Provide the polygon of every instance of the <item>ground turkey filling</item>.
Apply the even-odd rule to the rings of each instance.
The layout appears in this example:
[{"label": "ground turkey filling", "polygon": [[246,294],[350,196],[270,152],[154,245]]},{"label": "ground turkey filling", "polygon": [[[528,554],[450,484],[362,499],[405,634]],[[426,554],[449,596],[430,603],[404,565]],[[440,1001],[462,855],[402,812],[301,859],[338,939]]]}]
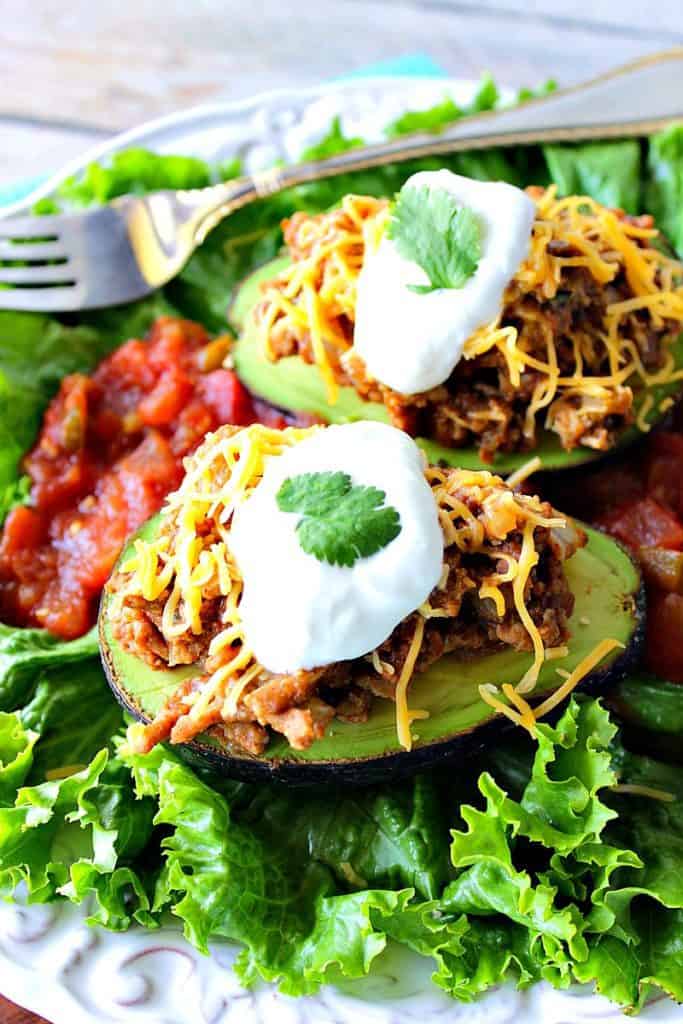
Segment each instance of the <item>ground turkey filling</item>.
[{"label": "ground turkey filling", "polygon": [[[444,384],[421,394],[402,395],[368,376],[363,360],[352,350],[355,293],[347,271],[359,272],[363,257],[363,236],[359,234],[359,217],[365,223],[386,208],[386,200],[349,196],[353,203],[316,217],[300,212],[283,223],[286,248],[296,264],[319,253],[317,288],[329,311],[327,322],[333,340],[325,339],[326,356],[338,385],[351,385],[366,400],[385,404],[394,425],[414,436],[427,437],[449,447],[477,446],[482,460],[491,461],[497,451],[533,450],[539,423],[556,432],[565,450],[581,445],[604,451],[612,447],[620,433],[634,420],[632,381],[613,384],[599,393],[581,394],[571,387],[560,388],[552,402],[542,401],[540,410],[529,415],[530,404],[548,375],[527,365],[518,383],[511,379],[509,365],[498,347],[460,362]],[[609,283],[599,282],[590,267],[580,265],[585,259],[581,236],[573,243],[555,236],[557,225],[541,223],[540,214],[534,229],[549,235],[542,254],[555,278],[550,288],[548,277],[531,285],[515,278],[505,293],[500,325],[518,329],[517,347],[539,361],[547,362],[550,342],[556,351],[559,377],[570,378],[579,370],[589,378],[610,374],[608,354],[604,341],[607,308],[635,296],[621,256],[599,241],[600,256],[619,269]],[[295,354],[310,364],[317,361],[303,306],[292,296],[287,272],[264,285],[264,299],[256,310],[256,323],[268,324],[268,355],[275,360]],[[681,331],[681,320],[652,316],[648,308],[639,308],[620,317],[619,340],[634,343],[645,371],[650,375],[662,369],[666,350]],[[633,245],[652,254],[653,219],[648,215],[630,218],[621,211],[612,211],[620,225],[630,225]],[[299,309],[295,317],[279,302],[278,291]],[[665,290],[673,286],[656,271],[653,288]],[[531,197],[541,202],[545,190],[529,187]],[[355,235],[355,249],[345,240]],[[338,271],[341,259],[346,273]]]},{"label": "ground turkey filling", "polygon": [[[396,686],[421,614],[424,618],[424,631],[415,670],[419,674],[446,653],[457,652],[468,658],[508,647],[521,651],[531,651],[531,639],[515,608],[512,582],[499,583],[505,611],[489,597],[481,598],[478,589],[495,574],[504,575],[510,564],[506,555],[518,560],[522,549],[524,520],[509,511],[518,507],[508,499],[501,507],[503,518],[496,511],[496,497],[512,493],[497,476],[431,468],[426,473],[433,488],[445,487],[456,508],[461,501],[468,511],[468,519],[451,515],[445,535],[444,572],[425,606],[403,620],[377,650],[363,657],[289,675],[274,675],[263,669],[246,687],[233,713],[227,716],[222,702],[199,718],[188,713],[197,694],[206,685],[210,675],[235,654],[235,646],[209,657],[210,640],[223,628],[221,617],[225,599],[213,588],[203,592],[200,635],[186,633],[167,640],[162,631],[162,615],[172,584],[152,602],[129,592],[130,573],[118,572],[108,584],[113,612],[113,635],[125,650],[156,668],[197,663],[198,675],[185,681],[150,725],[137,733],[136,748],[145,752],[162,740],[182,744],[205,730],[256,755],[267,747],[271,730],[284,735],[293,748],[304,749],[323,736],[333,718],[355,723],[366,721],[374,698],[395,699]],[[546,649],[562,646],[568,638],[568,621],[575,604],[562,565],[586,539],[572,527],[565,529],[536,525],[532,536],[539,560],[529,575],[524,594],[525,603]],[[462,550],[462,543],[448,543],[448,537],[476,532],[487,552]],[[527,502],[540,517],[552,517],[552,506],[525,496],[515,496],[515,501]],[[215,524],[209,519],[200,526],[202,541],[208,548],[216,539]],[[173,543],[174,521],[169,517],[162,528]]]}]

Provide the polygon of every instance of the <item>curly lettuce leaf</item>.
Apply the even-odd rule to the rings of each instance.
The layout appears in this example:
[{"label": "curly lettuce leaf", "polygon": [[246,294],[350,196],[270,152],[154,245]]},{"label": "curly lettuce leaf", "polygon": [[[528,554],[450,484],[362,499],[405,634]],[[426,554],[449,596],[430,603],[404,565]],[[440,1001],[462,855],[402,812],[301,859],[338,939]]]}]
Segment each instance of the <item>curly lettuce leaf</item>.
[{"label": "curly lettuce leaf", "polygon": [[396,138],[406,134],[418,132],[425,132],[438,133],[450,124],[461,118],[464,112],[453,100],[450,96],[445,95],[442,101],[426,109],[407,111],[386,126],[385,133],[388,138]]},{"label": "curly lettuce leaf", "polygon": [[150,800],[136,800],[128,770],[119,762],[111,761],[106,750],[100,751],[83,771],[28,787],[22,785],[30,770],[38,734],[24,728],[18,715],[2,713],[0,717],[0,892],[10,897],[20,882],[24,884],[28,902],[48,902],[62,895],[78,902],[94,896],[94,908],[91,920],[116,929],[128,928],[134,918],[150,926],[156,922],[149,912],[150,900],[140,877],[130,864],[140,856],[151,838],[154,808]]},{"label": "curly lettuce leaf", "polygon": [[[143,757],[122,749],[111,761],[103,750],[87,769],[68,778],[18,790],[15,800],[0,810],[0,878],[6,892],[23,879],[32,899],[95,899],[92,920],[119,929],[136,920],[151,927],[168,910],[182,922],[187,938],[203,951],[218,936],[242,943],[237,969],[244,984],[272,980],[291,996],[312,991],[325,981],[363,977],[390,940],[432,960],[435,983],[460,1001],[468,1001],[507,978],[522,987],[542,978],[561,988],[576,980],[591,982],[625,1008],[636,1009],[653,986],[675,994],[681,990],[680,935],[683,889],[677,869],[683,855],[683,815],[678,804],[615,789],[615,783],[642,786],[683,797],[676,770],[624,752],[615,742],[613,725],[598,701],[572,701],[555,727],[540,725],[536,744],[516,738],[494,772],[479,775],[477,804],[460,804],[463,787],[447,774],[361,792],[300,794],[203,777],[162,747]],[[0,721],[0,761],[9,765],[25,756],[6,789],[19,785],[30,769],[30,737],[18,719]],[[450,867],[446,862],[449,823],[455,826],[450,841]]]},{"label": "curly lettuce leaf", "polygon": [[139,194],[166,189],[178,190],[208,187],[212,180],[211,169],[206,162],[195,157],[157,154],[143,148],[131,148],[114,154],[108,166],[95,162],[88,165],[83,174],[66,179],[59,188],[57,195],[61,199],[78,206],[106,203],[119,196],[126,194]]},{"label": "curly lettuce leaf", "polygon": [[[531,774],[518,800],[511,798],[487,773],[480,776],[479,787],[487,803],[483,810],[464,805],[460,810],[467,829],[453,831],[452,858],[459,875],[445,889],[441,908],[452,914],[466,914],[469,921],[499,924],[519,945],[521,928],[526,933],[521,948],[532,951],[523,971],[508,945],[500,942],[495,947],[501,971],[511,972],[520,985],[535,974],[563,987],[573,979],[595,983],[599,990],[625,1008],[637,1008],[653,984],[675,995],[683,981],[675,937],[683,903],[683,889],[677,868],[683,856],[683,814],[679,800],[683,793],[676,769],[627,754],[614,745],[615,728],[597,701],[572,701],[555,728],[540,724]],[[619,794],[617,784],[635,785],[677,797],[672,802],[645,795]],[[655,919],[662,920],[663,938],[654,957],[652,936],[646,931]],[[508,775],[519,779],[519,741],[515,741],[516,751],[507,760]],[[463,994],[462,974],[465,956],[453,965],[460,998]],[[471,967],[472,991],[481,992],[483,983]],[[444,984],[443,970],[438,971],[439,984]],[[496,984],[495,972],[490,973],[490,984]]]},{"label": "curly lettuce leaf", "polygon": [[20,459],[34,439],[44,407],[64,376],[79,369],[93,367],[102,354],[95,331],[85,327],[66,327],[46,316],[28,313],[0,311],[0,491],[3,495],[2,504],[6,506],[12,499],[11,492],[5,492],[17,479]]},{"label": "curly lettuce leaf", "polygon": [[364,144],[363,138],[346,136],[342,128],[340,115],[336,115],[332,120],[328,131],[318,142],[307,147],[303,150],[300,156],[300,161],[312,161],[323,160],[335,155],[360,147]]},{"label": "curly lettuce leaf", "polygon": [[[424,778],[415,788],[412,811],[408,803],[397,817],[389,787],[337,801],[313,795],[307,799],[237,784],[225,784],[221,795],[165,752],[129,759],[140,791],[159,796],[158,823],[174,830],[163,842],[166,862],[157,884],[155,910],[169,906],[183,920],[187,936],[204,949],[213,931],[246,944],[239,964],[243,981],[278,980],[287,993],[308,992],[327,976],[321,962],[348,978],[362,974],[388,937],[435,961],[434,981],[459,1000],[469,1000],[509,976],[523,987],[542,977],[560,987],[577,979],[594,980],[591,972],[624,944],[629,950],[620,971],[600,969],[602,991],[625,1006],[635,1007],[649,986],[661,982],[674,990],[678,962],[672,940],[658,945],[657,974],[646,946],[641,908],[643,899],[678,912],[679,896],[662,870],[643,868],[647,855],[634,814],[624,815],[624,837],[615,830],[622,820],[615,803],[629,798],[611,794],[626,761],[612,750],[615,730],[605,710],[595,701],[572,702],[556,726],[540,725],[531,768],[526,751],[508,756],[515,777],[527,776],[517,800],[485,772],[478,781],[484,807],[462,805],[459,813],[466,827],[453,831],[451,849],[453,878],[442,890],[431,881],[431,900],[410,883],[409,863],[373,871],[372,860],[396,862],[396,838],[415,817],[418,798],[430,808],[412,841],[445,836],[444,818],[433,811],[458,793],[447,779]],[[683,837],[683,824],[676,818],[659,821],[655,836],[668,835],[674,847]],[[372,843],[372,833],[359,826],[371,809],[381,835]],[[345,952],[337,950],[337,936],[352,926],[354,941]],[[627,771],[654,772],[638,758]],[[393,840],[387,843],[387,820],[392,821]],[[343,890],[367,885],[354,894]]]},{"label": "curly lettuce leaf", "polygon": [[24,784],[32,767],[35,745],[38,739],[38,733],[26,728],[17,715],[0,712],[0,806],[12,806],[19,788]]},{"label": "curly lettuce leaf", "polygon": [[287,851],[263,840],[254,829],[233,819],[229,801],[168,752],[158,748],[145,757],[123,754],[135,777],[138,793],[159,800],[154,823],[171,830],[162,843],[166,862],[157,882],[154,907],[157,912],[169,906],[183,924],[186,937],[205,953],[211,937],[221,936],[245,945],[237,964],[238,974],[246,985],[258,980],[279,981],[284,992],[293,996],[315,990],[331,969],[348,978],[363,976],[386,944],[386,934],[372,921],[395,912],[409,900],[413,890],[386,891],[372,890],[347,894],[336,894],[331,873],[314,859],[293,860]]},{"label": "curly lettuce leaf", "polygon": [[[46,902],[55,897],[60,887],[68,882],[68,862],[78,859],[81,852],[85,858],[94,857],[94,845],[68,827],[86,815],[83,800],[88,792],[98,785],[107,762],[107,751],[101,751],[86,769],[65,779],[46,782],[34,787],[19,788],[13,806],[0,808],[0,890],[10,894],[21,881],[25,883],[29,901]],[[100,854],[103,868],[113,867],[111,856],[111,838],[103,834],[104,843]],[[69,838],[74,839],[77,853],[68,844]]]},{"label": "curly lettuce leaf", "polygon": [[588,919],[600,924],[588,937],[589,956],[574,966],[576,980],[594,983],[597,990],[628,1009],[640,1008],[652,988],[660,988],[679,1001],[683,996],[683,886],[680,876],[680,866],[683,853],[683,787],[677,767],[625,752],[617,742],[614,748],[614,763],[622,785],[644,787],[642,791],[621,792],[617,789],[607,798],[617,814],[605,830],[603,846],[593,852],[605,866],[603,886],[597,885],[593,898],[594,907]]},{"label": "curly lettuce leaf", "polygon": [[564,976],[560,970],[552,971],[542,961],[528,929],[505,919],[483,917],[470,919],[468,928],[462,942],[462,952],[453,956],[449,949],[444,950],[444,964],[433,976],[433,981],[460,1002],[470,1002],[493,987],[499,985],[502,979],[513,979],[518,989],[524,989],[542,978],[558,984]]}]

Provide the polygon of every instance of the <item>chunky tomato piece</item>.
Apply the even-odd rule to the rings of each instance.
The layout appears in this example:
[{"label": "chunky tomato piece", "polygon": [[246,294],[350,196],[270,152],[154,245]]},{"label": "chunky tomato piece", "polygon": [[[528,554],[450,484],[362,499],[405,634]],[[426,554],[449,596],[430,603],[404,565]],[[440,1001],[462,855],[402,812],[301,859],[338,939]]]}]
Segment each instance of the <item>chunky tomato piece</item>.
[{"label": "chunky tomato piece", "polygon": [[170,425],[177,417],[185,404],[193,393],[193,383],[185,373],[177,367],[171,367],[162,372],[152,391],[140,403],[137,411],[140,419],[145,426],[158,427]]},{"label": "chunky tomato piece", "polygon": [[635,548],[644,547],[658,547],[676,549],[683,548],[683,524],[669,511],[653,499],[648,497],[627,506],[606,517],[602,517],[598,520],[611,533],[629,547]]},{"label": "chunky tomato piece", "polygon": [[[151,431],[136,449],[120,462],[116,468],[117,486],[121,489],[124,505],[127,510],[125,524],[128,532],[133,532],[158,510],[167,494],[181,483],[183,473],[182,464],[175,458],[168,442],[159,431]],[[102,503],[104,503],[104,492],[102,492]]]},{"label": "chunky tomato piece", "polygon": [[[211,340],[199,324],[164,316],[152,326],[147,340],[129,340],[104,360],[90,377],[78,373],[66,378],[47,411],[38,442],[23,464],[32,481],[31,507],[15,509],[8,518],[0,544],[0,616],[16,624],[42,626],[67,639],[83,634],[94,621],[100,592],[127,537],[160,508],[166,495],[180,484],[183,472],[182,459],[199,445],[207,433],[228,422],[240,426],[256,421],[256,412],[250,396],[234,373],[219,366],[229,347],[229,339]],[[281,414],[261,404],[259,412],[285,424]]]},{"label": "chunky tomato piece", "polygon": [[149,346],[141,340],[133,339],[122,345],[100,364],[94,375],[100,384],[108,390],[118,387],[123,404],[128,405],[128,397],[131,392],[136,396],[147,391],[154,384],[155,374],[149,364]]},{"label": "chunky tomato piece", "polygon": [[669,593],[651,595],[648,607],[647,634],[647,664],[651,671],[664,678],[674,682],[683,682],[683,595]]},{"label": "chunky tomato piece", "polygon": [[665,455],[677,458],[683,468],[683,435],[678,433],[663,431],[654,432],[649,440],[649,451],[655,455]]},{"label": "chunky tomato piece", "polygon": [[65,639],[74,639],[84,634],[92,625],[97,605],[95,601],[79,589],[70,592],[61,581],[51,585],[43,595],[35,611],[33,623]]},{"label": "chunky tomato piece", "polygon": [[33,548],[44,540],[46,532],[44,518],[35,510],[25,506],[18,506],[11,510],[7,517],[0,544],[0,564],[4,560],[10,559],[12,555],[19,551]]},{"label": "chunky tomato piece", "polygon": [[233,423],[242,424],[251,422],[254,418],[254,411],[250,395],[244,387],[235,373],[226,369],[216,369],[204,375],[200,383],[200,390],[203,400],[212,410],[220,423]]},{"label": "chunky tomato piece", "polygon": [[652,547],[641,547],[638,551],[638,556],[645,579],[650,584],[663,590],[671,592],[683,593],[683,552],[664,548]]}]

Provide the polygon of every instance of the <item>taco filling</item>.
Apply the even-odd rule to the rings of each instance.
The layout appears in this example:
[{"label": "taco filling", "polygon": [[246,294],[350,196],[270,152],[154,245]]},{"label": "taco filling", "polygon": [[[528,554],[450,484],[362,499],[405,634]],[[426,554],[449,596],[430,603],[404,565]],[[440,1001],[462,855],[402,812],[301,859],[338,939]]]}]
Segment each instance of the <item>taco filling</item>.
[{"label": "taco filling", "polygon": [[363,723],[376,700],[394,700],[399,743],[411,748],[411,724],[422,712],[409,706],[410,680],[450,651],[469,659],[507,648],[533,652],[532,666],[516,686],[518,696],[533,691],[543,660],[565,654],[574,600],[563,565],[587,541],[583,532],[536,497],[516,491],[494,474],[429,466],[411,438],[389,426],[364,422],[342,426],[276,430],[257,425],[246,428],[220,427],[187,461],[184,483],[169,497],[153,539],[136,539],[133,551],[108,584],[112,634],[121,647],[154,668],[181,665],[197,666],[150,723],[132,726],[131,741],[137,751],[148,751],[158,742],[187,743],[204,731],[256,755],[264,751],[272,734],[282,733],[294,749],[304,749],[323,736],[333,719]]},{"label": "taco filling", "polygon": [[634,421],[644,431],[658,409],[649,389],[681,378],[672,347],[683,327],[683,274],[680,262],[666,255],[650,215],[630,216],[583,196],[558,197],[556,187],[519,189],[502,183],[479,183],[444,171],[420,173],[407,181],[393,202],[368,196],[347,195],[338,208],[313,216],[300,211],[283,223],[289,265],[264,285],[247,329],[255,331],[262,357],[273,362],[293,356],[315,366],[325,381],[328,403],[333,407],[340,386],[351,386],[363,400],[384,405],[394,426],[452,448],[476,445],[483,460],[491,461],[496,453],[533,450],[543,427],[555,433],[566,451],[580,446],[607,452]]}]

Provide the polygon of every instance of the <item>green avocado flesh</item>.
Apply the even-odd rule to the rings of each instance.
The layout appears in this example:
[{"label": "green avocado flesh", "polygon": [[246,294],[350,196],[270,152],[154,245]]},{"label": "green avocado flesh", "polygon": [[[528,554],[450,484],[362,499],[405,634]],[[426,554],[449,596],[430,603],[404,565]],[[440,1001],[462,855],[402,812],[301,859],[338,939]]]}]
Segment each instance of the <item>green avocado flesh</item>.
[{"label": "green avocado flesh", "polygon": [[[289,264],[288,257],[282,257],[266,264],[250,275],[236,291],[230,310],[230,322],[240,334],[233,351],[236,369],[242,381],[252,393],[283,409],[312,414],[330,423],[343,423],[361,419],[391,422],[383,404],[365,402],[352,387],[340,387],[337,401],[333,406],[328,403],[325,384],[317,368],[294,356],[271,362],[261,352],[250,312],[259,300],[261,284],[273,278]],[[563,449],[557,436],[552,432],[540,430],[536,447],[531,451],[497,454],[492,464],[483,463],[476,448],[449,448],[425,438],[416,438],[417,443],[426,453],[430,462],[451,465],[469,469],[490,468],[502,473],[509,473],[523,465],[534,455],[540,456],[543,470],[564,469],[588,463],[602,457],[605,453],[581,447],[568,452]],[[680,382],[648,389],[654,400],[653,410],[657,410],[662,399],[679,392]],[[619,437],[619,447],[629,444],[641,436],[641,431],[633,425]],[[683,369],[683,334],[672,349],[677,366]],[[658,417],[654,411],[648,418],[651,424]]]},{"label": "green avocado flesh", "polygon": [[[480,699],[478,688],[482,683],[518,683],[532,662],[532,655],[508,650],[467,660],[450,654],[413,679],[409,692],[409,707],[428,710],[429,717],[414,724],[415,741],[412,752],[404,752],[397,741],[394,702],[376,699],[367,722],[358,725],[333,721],[325,737],[303,751],[293,750],[282,736],[274,736],[260,759],[220,745],[209,736],[190,744],[191,752],[228,774],[250,779],[265,774],[291,781],[318,781],[327,777],[372,781],[405,768],[438,761],[471,743],[483,740],[482,728],[494,722],[505,724],[506,720]],[[601,690],[622,677],[639,646],[641,630],[640,574],[629,556],[619,545],[601,533],[588,529],[589,543],[566,563],[566,572],[576,603],[570,626],[569,656],[544,663],[532,701],[557,689],[563,681],[557,669],[572,670],[603,638],[614,638],[625,646],[611,653],[585,682]],[[101,655],[109,682],[124,707],[145,721],[156,715],[184,678],[197,673],[193,666],[159,671],[123,650],[113,638],[109,613],[110,597],[103,597],[99,620]],[[138,536],[149,538],[154,534],[159,517],[148,522]],[[125,559],[131,551],[130,545],[121,557]]]}]

